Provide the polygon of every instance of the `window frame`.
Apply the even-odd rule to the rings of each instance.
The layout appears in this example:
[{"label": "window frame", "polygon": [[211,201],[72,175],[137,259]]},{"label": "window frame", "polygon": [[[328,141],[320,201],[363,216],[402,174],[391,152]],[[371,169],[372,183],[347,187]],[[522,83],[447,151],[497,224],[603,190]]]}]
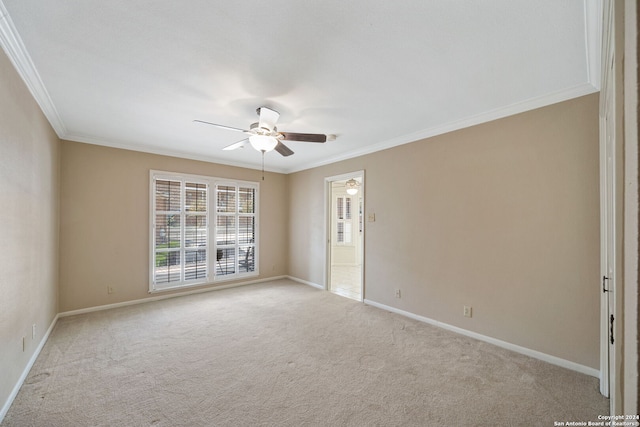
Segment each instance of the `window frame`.
[{"label": "window frame", "polygon": [[335,246],[351,246],[354,244],[352,220],[353,222],[353,196],[346,194],[348,195],[339,195],[335,197],[336,219],[336,227]]},{"label": "window frame", "polygon": [[[234,180],[224,178],[154,170],[150,170],[149,191],[150,196],[149,205],[149,293],[154,293],[211,284],[218,282],[236,280],[259,275],[259,199],[260,187],[258,182]],[[216,187],[220,185],[227,185],[239,188],[251,188],[255,190],[254,197],[253,254],[253,271],[241,272],[238,267],[239,263],[237,256],[234,261],[235,269],[234,273],[222,275],[216,274],[217,257],[216,232],[216,225],[218,220]],[[163,211],[156,211],[156,180],[180,181],[180,213],[181,217],[180,238],[181,267],[180,280],[160,284],[156,283],[155,271],[156,253],[156,214]],[[186,210],[186,192],[185,187],[187,183],[206,184],[207,207],[205,216],[206,220],[206,243],[203,247],[206,251],[206,277],[199,279],[185,280],[185,252],[191,249],[186,246],[185,230],[187,226],[184,222],[184,218],[189,214]]]},{"label": "window frame", "polygon": [[[214,281],[221,281],[231,280],[241,277],[250,277],[259,275],[259,208],[259,183],[255,182],[221,179],[216,179],[212,184],[212,190],[213,194],[212,199],[214,206],[212,211],[214,216],[213,223],[212,244],[217,257],[217,252],[219,249],[226,250],[233,248],[236,256],[234,258],[234,273],[219,275],[214,273]],[[253,271],[240,272],[240,250],[243,244],[238,237],[240,227],[240,223],[239,219],[243,217],[254,217],[253,238],[253,242],[245,242],[244,245],[253,248]],[[229,217],[231,216],[235,217],[236,240],[234,244],[222,245],[218,246],[217,239],[217,226],[219,217]],[[218,198],[217,195],[218,187],[235,187],[235,204],[237,209],[233,213],[227,212],[218,212],[217,205]],[[247,188],[254,189],[253,213],[242,212],[239,208],[240,204],[240,200],[239,193],[241,188]],[[212,271],[216,272],[215,264]]]}]

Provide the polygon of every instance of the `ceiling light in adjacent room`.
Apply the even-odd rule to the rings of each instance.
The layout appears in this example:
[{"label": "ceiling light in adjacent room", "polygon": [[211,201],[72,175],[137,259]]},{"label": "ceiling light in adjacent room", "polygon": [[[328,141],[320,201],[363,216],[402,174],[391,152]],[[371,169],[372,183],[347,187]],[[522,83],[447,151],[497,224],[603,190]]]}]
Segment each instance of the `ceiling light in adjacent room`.
[{"label": "ceiling light in adjacent room", "polygon": [[359,182],[352,178],[352,179],[347,180],[345,184],[346,190],[349,195],[353,195],[357,194],[360,184]]}]

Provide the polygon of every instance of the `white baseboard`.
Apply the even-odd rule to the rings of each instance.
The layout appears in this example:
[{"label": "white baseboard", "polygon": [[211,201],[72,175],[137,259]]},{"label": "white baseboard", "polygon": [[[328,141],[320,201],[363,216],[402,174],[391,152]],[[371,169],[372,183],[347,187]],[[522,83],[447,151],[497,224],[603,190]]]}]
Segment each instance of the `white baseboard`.
[{"label": "white baseboard", "polygon": [[29,361],[7,400],[0,411],[0,423],[1,423],[18,393],[32,367],[40,353],[59,318],[80,314],[105,310],[144,303],[154,301],[183,296],[243,286],[265,282],[287,278],[287,276],[276,276],[267,278],[235,283],[231,284],[193,290],[176,293],[117,303],[58,313],[55,317]]},{"label": "white baseboard", "polygon": [[365,298],[364,303],[371,306],[398,314],[432,325],[463,335],[501,347],[552,364],[594,377],[599,378],[600,374],[599,370],[534,350],[520,346],[464,329],[441,322],[422,316],[379,303]]},{"label": "white baseboard", "polygon": [[[188,291],[105,305],[70,311],[60,313],[56,315],[28,363],[7,400],[0,411],[0,423],[1,423],[18,393],[23,383],[49,337],[58,319],[63,317],[144,303],[154,301],[242,286],[282,279],[286,278],[318,289],[325,290],[324,286],[291,276],[278,276],[244,282]],[[388,311],[476,339],[562,367],[598,378],[601,372],[596,369],[540,352],[483,335],[412,313],[366,299],[364,303],[371,306]]]},{"label": "white baseboard", "polygon": [[285,277],[296,282],[310,286],[321,290],[325,290],[326,289],[324,286],[311,282],[298,278],[291,276],[287,276]]},{"label": "white baseboard", "polygon": [[25,380],[49,337],[60,315],[56,315],[50,325],[30,359],[14,387],[0,411],[0,422],[1,424],[18,393]]},{"label": "white baseboard", "polygon": [[210,287],[197,289],[174,293],[127,301],[75,310],[59,313],[58,317],[66,317],[81,314],[99,311],[145,303],[155,301],[201,293],[214,291],[249,285],[287,278],[287,276],[277,276],[265,278]]}]

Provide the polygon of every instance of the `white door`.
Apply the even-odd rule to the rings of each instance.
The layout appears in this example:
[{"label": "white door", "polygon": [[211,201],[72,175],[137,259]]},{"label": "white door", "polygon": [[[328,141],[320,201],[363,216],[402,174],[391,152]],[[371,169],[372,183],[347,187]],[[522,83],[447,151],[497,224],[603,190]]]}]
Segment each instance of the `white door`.
[{"label": "white door", "polygon": [[603,153],[601,162],[601,293],[601,394],[610,397],[610,390],[615,387],[614,367],[615,363],[615,300],[613,296],[616,286],[615,252],[616,247],[615,220],[615,176],[614,172],[615,160],[610,126],[611,120],[606,116],[601,119],[603,134]]}]

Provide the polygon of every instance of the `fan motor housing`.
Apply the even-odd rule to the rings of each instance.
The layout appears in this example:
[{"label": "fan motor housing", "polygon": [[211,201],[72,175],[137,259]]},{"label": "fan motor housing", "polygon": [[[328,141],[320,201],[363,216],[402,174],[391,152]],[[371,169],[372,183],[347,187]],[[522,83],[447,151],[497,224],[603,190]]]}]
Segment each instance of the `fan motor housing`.
[{"label": "fan motor housing", "polygon": [[257,122],[250,124],[250,131],[255,132],[255,134],[269,136],[276,136],[277,134],[277,128],[275,125],[272,131],[266,128],[260,127],[258,122]]}]

